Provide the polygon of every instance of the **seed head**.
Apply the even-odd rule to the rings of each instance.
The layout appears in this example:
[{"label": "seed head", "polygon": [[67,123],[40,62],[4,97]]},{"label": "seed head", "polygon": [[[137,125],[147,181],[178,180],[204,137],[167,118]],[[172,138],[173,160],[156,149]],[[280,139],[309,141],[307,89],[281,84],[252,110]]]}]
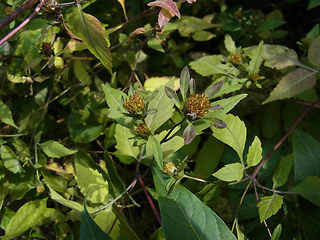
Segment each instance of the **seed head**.
[{"label": "seed head", "polygon": [[253,74],[252,74],[250,78],[254,81],[258,81],[260,77],[259,74],[255,73]]},{"label": "seed head", "polygon": [[126,110],[132,115],[140,114],[144,112],[145,106],[145,104],[142,96],[138,93],[134,93],[134,94],[130,96],[130,97],[126,99],[123,105]]},{"label": "seed head", "polygon": [[148,137],[150,134],[150,132],[147,126],[143,123],[141,123],[136,129],[136,131],[140,137],[144,138],[144,139],[148,138]]},{"label": "seed head", "polygon": [[238,65],[241,63],[242,59],[241,55],[238,53],[234,53],[232,54],[230,59],[231,63]]},{"label": "seed head", "polygon": [[163,172],[168,175],[172,176],[176,175],[177,171],[177,168],[174,163],[170,162],[166,162],[164,165]]},{"label": "seed head", "polygon": [[185,105],[185,109],[188,115],[191,115],[195,116],[191,119],[193,120],[196,118],[200,118],[206,114],[210,109],[210,102],[208,98],[203,94],[192,94],[187,100]]}]

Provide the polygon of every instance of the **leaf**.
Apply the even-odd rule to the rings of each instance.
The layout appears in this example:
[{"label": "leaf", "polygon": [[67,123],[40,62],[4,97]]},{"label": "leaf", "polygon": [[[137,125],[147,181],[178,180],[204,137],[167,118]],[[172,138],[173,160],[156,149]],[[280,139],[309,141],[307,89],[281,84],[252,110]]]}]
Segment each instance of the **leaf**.
[{"label": "leaf", "polygon": [[161,44],[161,41],[158,39],[154,37],[155,38],[151,38],[150,41],[149,39],[147,43],[149,47],[157,51],[161,52],[165,52]]},{"label": "leaf", "polygon": [[0,120],[4,123],[16,128],[17,130],[18,128],[18,127],[14,122],[13,117],[12,119],[12,114],[8,106],[3,103],[1,99],[0,100]]},{"label": "leaf", "polygon": [[112,240],[112,238],[101,229],[95,222],[91,217],[88,212],[86,208],[86,204],[84,201],[84,209],[81,213],[81,217],[80,236],[80,240],[85,240],[89,239],[96,240]]},{"label": "leaf", "polygon": [[225,37],[224,41],[225,47],[229,53],[235,53],[236,51],[236,47],[235,43],[229,34],[226,34]]},{"label": "leaf", "polygon": [[187,93],[190,80],[190,75],[189,70],[187,66],[185,66],[181,73],[180,80],[180,90],[183,100],[184,101],[185,101]]},{"label": "leaf", "polygon": [[309,176],[316,176],[320,177],[320,143],[308,134],[299,130],[295,130],[292,137],[293,142],[292,144],[293,148],[294,162],[294,167],[295,179],[297,183]]},{"label": "leaf", "polygon": [[293,188],[292,191],[307,199],[308,200],[319,207],[320,207],[320,178],[316,176],[308,176],[300,183]]},{"label": "leaf", "polygon": [[[161,86],[165,86],[169,87],[174,90],[177,91],[180,87],[179,79],[174,77],[152,77],[145,80],[144,87],[145,89],[152,92],[157,89]],[[173,85],[172,83],[173,80]]]},{"label": "leaf", "polygon": [[238,181],[242,179],[243,175],[243,168],[242,164],[237,162],[238,163],[234,163],[228,164],[223,167],[216,172],[212,174],[215,177],[223,181],[230,182],[234,181]]},{"label": "leaf", "polygon": [[106,67],[109,72],[112,73],[112,60],[111,53],[108,47],[108,44],[103,33],[103,28],[99,20],[93,16],[89,14],[83,12],[79,6],[77,11],[75,11],[69,18],[68,23],[70,26],[73,33],[82,39],[83,42],[91,53],[100,60],[102,64]]},{"label": "leaf", "polygon": [[51,140],[48,141],[40,144],[40,145],[44,153],[49,157],[55,158],[59,158],[76,153],[78,151],[76,150],[71,150],[65,147],[61,144],[55,141]]},{"label": "leaf", "polygon": [[260,222],[262,222],[264,221],[273,215],[276,214],[281,207],[283,203],[283,196],[273,193],[273,195],[268,196],[261,198],[261,200],[258,204],[257,206],[258,208],[260,218]]},{"label": "leaf", "polygon": [[125,110],[123,106],[123,102],[127,97],[127,95],[121,91],[117,89],[112,88],[111,86],[107,84],[103,84],[102,86],[103,92],[104,92],[106,101],[110,109],[115,110],[120,110],[124,112]]},{"label": "leaf", "polygon": [[233,148],[237,153],[242,163],[243,161],[243,153],[245,145],[247,132],[246,127],[243,121],[240,120],[239,117],[229,114],[222,117],[220,118],[226,123],[227,127],[226,128],[220,129],[215,128],[211,127],[213,134],[211,134],[219,140]]},{"label": "leaf", "polygon": [[278,84],[273,90],[270,94],[270,96],[261,104],[265,104],[272,101],[288,98],[295,96],[300,93],[314,86],[316,82],[315,73],[301,68],[296,69],[296,70],[289,72],[286,76],[282,78]]},{"label": "leaf", "polygon": [[151,6],[155,6],[160,7],[170,12],[172,16],[176,15],[179,19],[181,16],[181,15],[179,11],[176,3],[171,0],[157,0],[152,2],[151,2],[146,5]]},{"label": "leaf", "polygon": [[251,167],[257,165],[260,161],[262,157],[262,150],[261,143],[260,139],[256,136],[255,137],[250,147],[249,146],[249,151],[247,157],[247,167]]},{"label": "leaf", "polygon": [[149,143],[149,140],[152,145],[152,149],[154,158],[159,168],[162,169],[163,167],[163,157],[161,147],[159,140],[157,140],[154,136],[150,136],[148,140]]},{"label": "leaf", "polygon": [[189,85],[189,87],[190,95],[194,94],[196,91],[196,83],[194,78],[190,78]]},{"label": "leaf", "polygon": [[[216,128],[218,129],[222,129],[227,127],[226,123],[220,119],[216,118],[213,118],[211,121],[211,125]],[[220,105],[215,105],[218,106]]]},{"label": "leaf", "polygon": [[196,41],[208,41],[215,37],[217,35],[210,33],[212,32],[207,31],[199,30],[201,31],[196,31],[192,36],[192,38]]},{"label": "leaf", "polygon": [[169,98],[170,98],[175,105],[176,105],[180,110],[181,106],[177,93],[172,89],[166,86],[165,87],[165,92],[168,97]]},{"label": "leaf", "polygon": [[281,159],[276,168],[273,174],[272,181],[273,179],[273,188],[279,187],[283,185],[287,182],[288,177],[292,167],[294,159],[292,154]]},{"label": "leaf", "polygon": [[320,36],[319,36],[313,40],[309,48],[308,53],[308,59],[312,65],[313,65],[317,68],[319,68],[320,66]]},{"label": "leaf", "polygon": [[145,119],[146,124],[152,133],[156,130],[162,125],[169,119],[172,117],[174,110],[172,101],[168,98],[166,94],[163,86],[159,88],[159,92],[157,94],[150,102],[148,106],[149,111],[150,110],[155,108],[156,112],[148,113],[147,117]]},{"label": "leaf", "polygon": [[51,208],[46,207],[47,198],[38,200],[26,202],[22,207],[21,206],[12,218],[5,229],[6,235],[0,239],[6,240],[4,239],[11,239],[16,237],[22,234],[26,231],[38,225],[46,223],[57,219],[58,218],[62,218],[63,216],[58,210]]},{"label": "leaf", "polygon": [[320,1],[318,0],[310,0],[309,3],[307,10],[310,10],[318,6],[320,6]]},{"label": "leaf", "polygon": [[283,225],[279,224],[278,225],[274,230],[272,234],[272,236],[271,240],[279,240],[281,235],[282,230],[282,226]]},{"label": "leaf", "polygon": [[154,168],[153,173],[154,181],[158,196],[162,221],[162,226],[164,233],[166,239],[184,240],[185,239],[214,239],[235,240],[235,237],[225,224],[214,212],[187,189],[179,184],[176,184],[169,196],[165,188],[171,179],[162,173],[159,169]]},{"label": "leaf", "polygon": [[219,63],[220,65],[224,57],[221,55],[213,55],[211,56],[206,56],[199,59],[190,63],[191,68],[203,76],[209,76],[217,74],[226,74],[226,72],[224,69],[220,68],[219,67]]},{"label": "leaf", "polygon": [[83,208],[81,204],[77,202],[70,200],[66,199],[56,192],[51,186],[47,184],[48,189],[49,187],[50,194],[50,198],[67,207],[69,207],[69,208],[80,212],[83,211]]},{"label": "leaf", "polygon": [[19,160],[16,156],[12,149],[8,146],[4,145],[1,145],[0,149],[1,153],[1,158],[3,161],[5,167],[14,174],[19,173],[24,171],[21,165]]},{"label": "leaf", "polygon": [[222,87],[224,83],[223,79],[222,81],[220,81],[216,83],[215,83],[207,88],[204,93],[206,97],[209,97],[207,98],[211,99],[219,92]]},{"label": "leaf", "polygon": [[257,48],[255,48],[253,52],[253,56],[250,62],[248,72],[249,70],[249,75],[256,74],[254,73],[259,73],[259,69],[263,59],[262,60],[262,55],[263,41],[261,41]]},{"label": "leaf", "polygon": [[133,146],[134,140],[135,139],[132,139],[134,136],[130,131],[128,128],[124,127],[119,124],[117,124],[116,127],[115,135],[114,136],[116,140],[117,144],[116,146],[117,152],[123,155],[129,156],[135,158],[139,152],[139,148]]},{"label": "leaf", "polygon": [[190,123],[189,123],[187,127],[185,129],[183,133],[183,136],[185,144],[186,145],[190,144],[193,140],[195,138],[196,134],[194,126]]},{"label": "leaf", "polygon": [[262,51],[263,59],[265,60],[264,65],[271,68],[282,69],[291,66],[296,66],[300,65],[297,54],[295,51],[284,46],[278,45],[272,45],[264,44],[263,47]]}]

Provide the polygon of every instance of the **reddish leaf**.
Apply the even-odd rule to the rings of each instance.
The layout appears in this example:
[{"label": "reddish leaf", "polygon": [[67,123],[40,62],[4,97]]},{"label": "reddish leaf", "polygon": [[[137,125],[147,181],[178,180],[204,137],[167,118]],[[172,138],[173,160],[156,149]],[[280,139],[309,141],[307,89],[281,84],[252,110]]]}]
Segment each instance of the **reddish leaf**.
[{"label": "reddish leaf", "polygon": [[181,16],[181,15],[179,11],[176,3],[171,0],[156,0],[156,1],[149,3],[148,2],[148,6],[154,6],[161,7],[161,8],[166,10],[170,12],[172,16],[176,15],[179,19]]}]

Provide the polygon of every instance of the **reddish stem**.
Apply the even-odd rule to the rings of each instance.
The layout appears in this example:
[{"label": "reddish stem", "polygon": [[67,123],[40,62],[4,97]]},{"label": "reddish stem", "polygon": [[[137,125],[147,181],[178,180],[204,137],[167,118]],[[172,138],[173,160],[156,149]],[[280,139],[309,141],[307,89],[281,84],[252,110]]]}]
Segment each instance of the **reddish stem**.
[{"label": "reddish stem", "polygon": [[161,225],[161,219],[159,214],[153,203],[153,202],[149,194],[143,181],[141,177],[139,175],[138,180],[140,184],[143,189],[144,192],[151,207],[157,220],[160,225]]}]

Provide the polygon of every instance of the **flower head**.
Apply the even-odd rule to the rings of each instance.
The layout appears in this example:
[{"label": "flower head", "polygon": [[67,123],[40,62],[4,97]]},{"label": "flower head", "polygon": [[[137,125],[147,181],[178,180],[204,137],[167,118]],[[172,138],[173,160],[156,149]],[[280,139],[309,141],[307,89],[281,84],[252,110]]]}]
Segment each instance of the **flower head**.
[{"label": "flower head", "polygon": [[147,126],[143,123],[139,123],[141,124],[136,128],[136,131],[140,137],[145,139],[148,138],[149,134],[150,136],[150,131]]},{"label": "flower head", "polygon": [[166,162],[164,165],[163,172],[168,175],[173,176],[177,174],[177,168],[175,164],[171,162]]},{"label": "flower head", "polygon": [[187,100],[185,105],[185,109],[187,117],[188,119],[189,117],[191,121],[192,120],[198,119],[202,117],[207,113],[208,113],[211,107],[209,98],[205,96],[205,94],[201,93],[203,94],[192,94]]},{"label": "flower head", "polygon": [[134,93],[134,94],[128,97],[125,101],[123,105],[125,109],[129,112],[129,114],[133,115],[137,115],[143,113],[145,109],[145,103],[142,96],[138,93]]}]

